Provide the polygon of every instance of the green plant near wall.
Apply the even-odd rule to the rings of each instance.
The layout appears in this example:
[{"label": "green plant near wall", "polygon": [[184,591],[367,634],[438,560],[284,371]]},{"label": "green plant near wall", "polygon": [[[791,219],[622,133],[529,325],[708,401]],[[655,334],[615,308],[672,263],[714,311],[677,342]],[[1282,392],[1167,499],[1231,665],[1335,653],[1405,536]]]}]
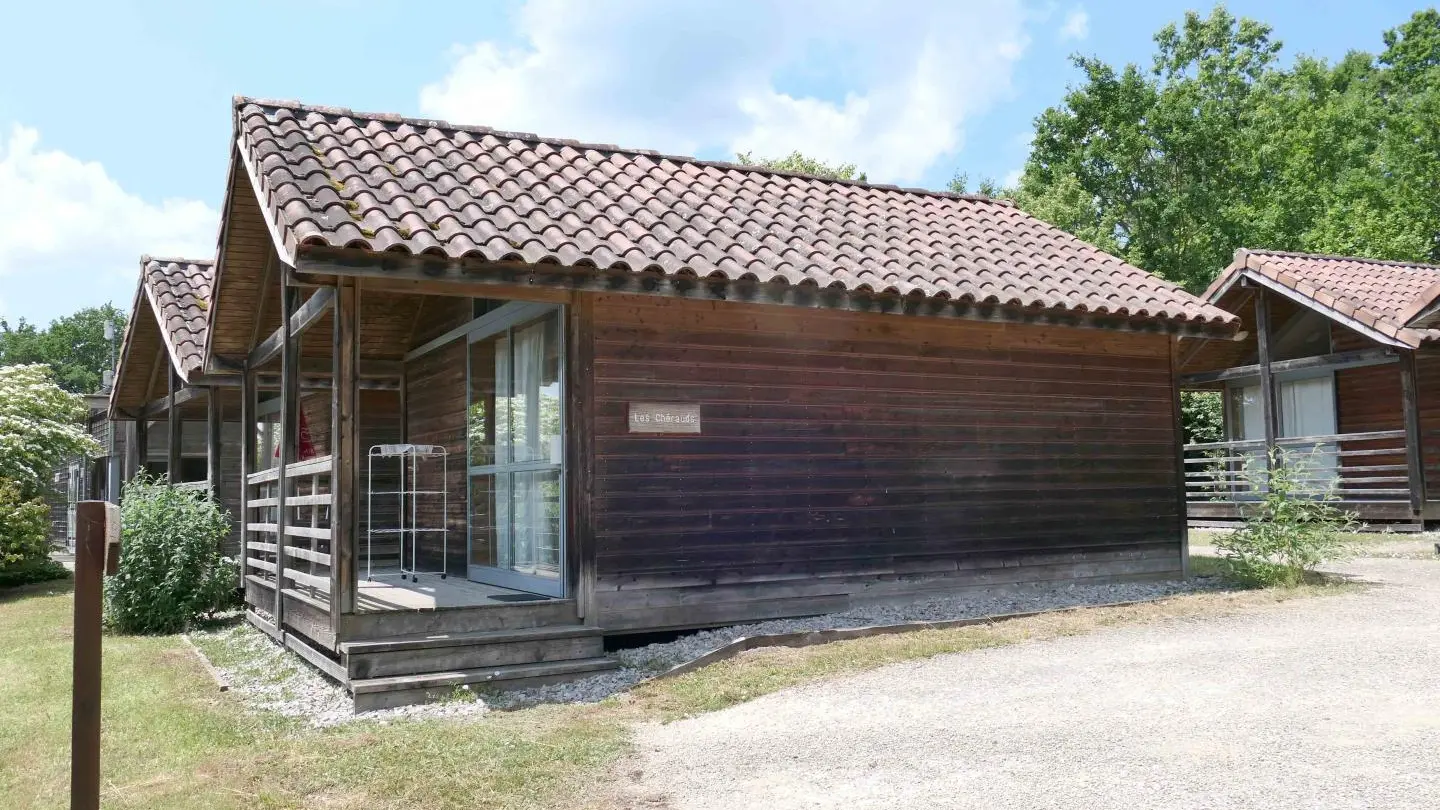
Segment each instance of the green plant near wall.
[{"label": "green plant near wall", "polygon": [[221,555],[220,545],[231,529],[228,514],[205,492],[171,487],[166,478],[140,474],[125,485],[122,500],[122,554],[117,574],[106,580],[106,621],[113,629],[126,633],[149,634],[174,633],[190,627],[198,620],[233,604],[239,573],[234,561]]},{"label": "green plant near wall", "polygon": [[1357,529],[1356,516],[1338,507],[1333,484],[1326,481],[1335,455],[1322,450],[1300,453],[1273,448],[1269,473],[1260,468],[1250,475],[1252,488],[1259,494],[1258,500],[1246,508],[1244,526],[1218,539],[1214,545],[1223,554],[1227,576],[1244,584],[1262,586],[1302,584],[1321,563],[1344,557],[1349,552],[1344,535]]},{"label": "green plant near wall", "polygon": [[23,499],[18,483],[0,477],[0,587],[4,587],[65,577],[67,573],[63,566],[49,559],[48,534],[49,507],[40,499]]}]

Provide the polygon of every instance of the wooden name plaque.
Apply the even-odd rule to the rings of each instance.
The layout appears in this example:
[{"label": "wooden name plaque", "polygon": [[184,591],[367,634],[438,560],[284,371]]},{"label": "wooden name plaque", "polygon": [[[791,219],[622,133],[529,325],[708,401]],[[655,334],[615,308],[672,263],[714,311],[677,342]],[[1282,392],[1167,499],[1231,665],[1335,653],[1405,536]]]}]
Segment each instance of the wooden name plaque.
[{"label": "wooden name plaque", "polygon": [[636,402],[629,405],[629,433],[640,433],[699,434],[701,430],[700,405],[692,403],[656,403]]}]

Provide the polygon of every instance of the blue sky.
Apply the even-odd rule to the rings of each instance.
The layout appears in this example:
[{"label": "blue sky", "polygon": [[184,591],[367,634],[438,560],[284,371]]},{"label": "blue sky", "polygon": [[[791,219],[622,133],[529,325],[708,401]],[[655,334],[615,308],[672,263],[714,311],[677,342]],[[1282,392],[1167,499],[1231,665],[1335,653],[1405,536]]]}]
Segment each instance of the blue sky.
[{"label": "blue sky", "polygon": [[[127,309],[134,294],[139,254],[211,256],[214,249],[231,132],[230,97],[241,94],[439,118],[723,159],[742,149],[769,156],[799,151],[860,164],[873,181],[941,188],[956,170],[1003,180],[1023,166],[1032,117],[1059,100],[1076,75],[1067,58],[1074,51],[1149,65],[1154,31],[1198,5],[1179,2],[888,0],[881,2],[677,0],[462,2],[339,2],[24,2],[8,10],[0,60],[0,234],[0,317],[41,322],[108,299]],[[1350,49],[1380,50],[1380,34],[1420,7],[1406,2],[1231,2],[1230,11],[1271,23],[1288,56],[1304,52],[1336,59]]]}]

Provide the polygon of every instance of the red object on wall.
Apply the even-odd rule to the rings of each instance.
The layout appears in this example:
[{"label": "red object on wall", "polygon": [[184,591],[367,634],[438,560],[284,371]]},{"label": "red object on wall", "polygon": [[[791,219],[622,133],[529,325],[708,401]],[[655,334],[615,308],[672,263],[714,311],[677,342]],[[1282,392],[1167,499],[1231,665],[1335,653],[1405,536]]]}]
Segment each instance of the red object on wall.
[{"label": "red object on wall", "polygon": [[[298,415],[299,435],[297,461],[309,460],[316,457],[315,449],[303,408]],[[277,445],[274,452],[274,457],[279,460],[281,447]]]}]

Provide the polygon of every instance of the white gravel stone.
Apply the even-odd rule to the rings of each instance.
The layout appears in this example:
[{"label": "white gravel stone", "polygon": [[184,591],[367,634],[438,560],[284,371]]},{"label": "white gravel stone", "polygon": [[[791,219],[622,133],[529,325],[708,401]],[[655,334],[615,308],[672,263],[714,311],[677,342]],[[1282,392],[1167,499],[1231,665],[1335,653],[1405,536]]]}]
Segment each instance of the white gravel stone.
[{"label": "white gravel stone", "polygon": [[926,621],[939,621],[1107,603],[1156,599],[1218,587],[1212,580],[1196,579],[1188,581],[1026,587],[999,593],[983,593],[926,599],[909,604],[864,607],[840,613],[797,619],[782,619],[695,632],[670,641],[610,653],[621,668],[570,682],[502,692],[476,690],[472,699],[462,688],[453,700],[356,714],[345,690],[250,626],[243,624],[217,631],[191,634],[198,643],[222,642],[243,654],[243,664],[216,668],[253,710],[301,719],[315,726],[329,726],[361,719],[385,722],[399,719],[480,717],[492,709],[508,709],[544,703],[597,702],[737,639],[748,636]]}]

